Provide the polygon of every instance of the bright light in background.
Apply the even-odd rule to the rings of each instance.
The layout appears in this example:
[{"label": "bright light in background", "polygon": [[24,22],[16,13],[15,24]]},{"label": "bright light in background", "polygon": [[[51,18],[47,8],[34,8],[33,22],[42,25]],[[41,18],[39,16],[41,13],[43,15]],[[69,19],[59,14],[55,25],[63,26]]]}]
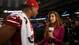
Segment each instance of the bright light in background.
[{"label": "bright light in background", "polygon": [[46,18],[37,18],[35,19],[29,19],[32,20],[46,20]]},{"label": "bright light in background", "polygon": [[13,11],[7,10],[2,11],[5,13],[21,13],[23,11],[21,10],[15,10]]},{"label": "bright light in background", "polygon": [[64,16],[69,16],[71,14],[64,14],[66,15],[61,15]]},{"label": "bright light in background", "polygon": [[64,12],[63,13],[61,16],[69,16],[70,14],[66,11]]},{"label": "bright light in background", "polygon": [[75,14],[79,14],[79,12],[75,12]]},{"label": "bright light in background", "polygon": [[4,10],[4,13],[7,13],[7,10]]}]

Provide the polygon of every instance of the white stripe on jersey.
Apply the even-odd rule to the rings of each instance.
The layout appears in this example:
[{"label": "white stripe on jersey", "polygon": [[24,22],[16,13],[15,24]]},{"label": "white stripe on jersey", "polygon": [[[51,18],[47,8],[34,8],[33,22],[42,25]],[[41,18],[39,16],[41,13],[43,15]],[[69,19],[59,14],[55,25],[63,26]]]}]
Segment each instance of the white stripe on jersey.
[{"label": "white stripe on jersey", "polygon": [[20,24],[18,22],[11,20],[7,20],[8,21],[16,24]]}]

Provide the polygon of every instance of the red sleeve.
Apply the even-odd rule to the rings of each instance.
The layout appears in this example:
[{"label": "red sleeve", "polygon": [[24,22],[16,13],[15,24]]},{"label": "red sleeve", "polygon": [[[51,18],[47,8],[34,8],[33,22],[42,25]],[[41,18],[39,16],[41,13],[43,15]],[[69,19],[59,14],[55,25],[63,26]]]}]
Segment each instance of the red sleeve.
[{"label": "red sleeve", "polygon": [[19,16],[7,16],[4,21],[5,24],[12,26],[16,28],[22,27],[21,26],[21,21]]},{"label": "red sleeve", "polygon": [[62,25],[59,30],[59,31],[58,35],[59,33],[58,37],[55,37],[54,39],[56,43],[62,44],[62,43],[64,36],[64,27]]}]

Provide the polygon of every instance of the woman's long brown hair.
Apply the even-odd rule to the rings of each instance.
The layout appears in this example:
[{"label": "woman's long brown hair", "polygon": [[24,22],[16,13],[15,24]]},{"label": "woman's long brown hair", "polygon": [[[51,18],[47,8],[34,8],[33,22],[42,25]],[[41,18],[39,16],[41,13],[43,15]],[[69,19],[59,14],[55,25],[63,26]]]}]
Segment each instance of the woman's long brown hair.
[{"label": "woman's long brown hair", "polygon": [[48,20],[49,26],[52,25],[50,22],[50,16],[51,14],[55,14],[56,20],[57,21],[53,24],[54,26],[55,27],[62,25],[62,22],[58,13],[59,12],[54,11],[50,11],[48,14]]},{"label": "woman's long brown hair", "polygon": [[45,30],[46,30],[44,35],[47,39],[49,37],[48,32],[48,26],[49,28],[51,24],[52,25],[50,22],[50,16],[51,14],[55,14],[56,20],[56,21],[53,25],[56,29],[57,27],[62,25],[62,22],[59,15],[56,11],[50,11],[48,14],[47,25]]}]

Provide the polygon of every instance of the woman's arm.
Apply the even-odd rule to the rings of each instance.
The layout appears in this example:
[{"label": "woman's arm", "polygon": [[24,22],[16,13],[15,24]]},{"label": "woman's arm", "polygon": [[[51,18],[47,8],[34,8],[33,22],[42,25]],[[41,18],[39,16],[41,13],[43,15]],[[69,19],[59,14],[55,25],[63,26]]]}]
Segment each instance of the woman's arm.
[{"label": "woman's arm", "polygon": [[57,37],[52,38],[56,41],[54,42],[61,43],[62,43],[64,36],[64,27],[60,27]]}]

